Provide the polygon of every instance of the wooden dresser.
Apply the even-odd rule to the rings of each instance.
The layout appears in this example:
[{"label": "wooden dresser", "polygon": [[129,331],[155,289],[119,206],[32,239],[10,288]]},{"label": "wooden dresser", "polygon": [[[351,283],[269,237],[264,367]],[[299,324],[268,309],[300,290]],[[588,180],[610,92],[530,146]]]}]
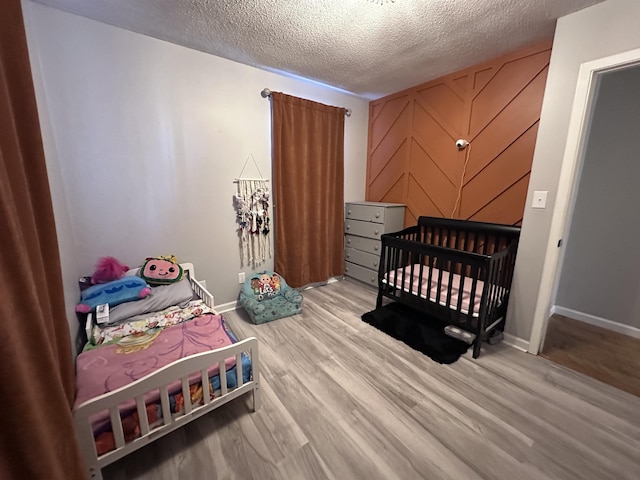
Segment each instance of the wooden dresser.
[{"label": "wooden dresser", "polygon": [[345,275],[356,279],[373,286],[377,286],[377,280],[380,250],[380,238],[383,233],[395,232],[403,229],[404,221],[404,205],[391,203],[365,202],[350,202],[345,204]]}]

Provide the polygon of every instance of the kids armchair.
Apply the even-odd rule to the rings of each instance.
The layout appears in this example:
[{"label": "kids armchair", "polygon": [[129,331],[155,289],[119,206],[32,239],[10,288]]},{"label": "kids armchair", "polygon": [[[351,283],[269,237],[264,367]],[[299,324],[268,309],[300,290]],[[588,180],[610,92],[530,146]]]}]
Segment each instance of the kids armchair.
[{"label": "kids armchair", "polygon": [[301,313],[303,297],[301,293],[287,285],[286,281],[279,275],[272,271],[265,271],[257,274],[245,282],[240,293],[240,303],[255,324],[259,324]]}]

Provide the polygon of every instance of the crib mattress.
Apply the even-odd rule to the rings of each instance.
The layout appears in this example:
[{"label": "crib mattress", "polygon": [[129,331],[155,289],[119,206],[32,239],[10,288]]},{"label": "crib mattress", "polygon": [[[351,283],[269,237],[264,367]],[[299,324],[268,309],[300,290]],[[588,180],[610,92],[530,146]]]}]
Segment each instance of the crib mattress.
[{"label": "crib mattress", "polygon": [[[402,288],[404,292],[418,296],[446,307],[449,286],[451,282],[451,298],[449,306],[452,310],[457,310],[458,300],[462,296],[460,312],[468,316],[471,304],[474,318],[479,316],[480,305],[484,288],[484,283],[481,279],[476,282],[476,290],[473,299],[471,294],[473,283],[473,279],[465,276],[460,290],[462,276],[435,268],[431,269],[431,280],[429,284],[429,268],[423,268],[422,278],[420,281],[420,264],[415,264],[414,269],[414,274],[411,278],[411,266],[404,267],[404,282],[402,282],[403,274],[402,268],[386,273],[382,281],[387,284],[396,288]],[[439,279],[441,283],[440,289],[437,288]]]}]

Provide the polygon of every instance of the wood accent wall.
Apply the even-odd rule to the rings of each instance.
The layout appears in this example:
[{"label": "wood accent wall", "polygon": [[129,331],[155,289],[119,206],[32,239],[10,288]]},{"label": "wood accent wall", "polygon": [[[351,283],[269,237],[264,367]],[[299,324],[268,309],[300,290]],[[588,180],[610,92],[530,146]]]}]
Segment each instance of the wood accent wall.
[{"label": "wood accent wall", "polygon": [[[369,108],[369,124],[366,200],[405,203],[405,226],[414,225],[420,215],[450,217],[515,225],[522,222],[551,50],[551,41],[545,41],[464,70],[371,102]],[[459,151],[454,144],[460,138],[470,141],[470,148]]]}]

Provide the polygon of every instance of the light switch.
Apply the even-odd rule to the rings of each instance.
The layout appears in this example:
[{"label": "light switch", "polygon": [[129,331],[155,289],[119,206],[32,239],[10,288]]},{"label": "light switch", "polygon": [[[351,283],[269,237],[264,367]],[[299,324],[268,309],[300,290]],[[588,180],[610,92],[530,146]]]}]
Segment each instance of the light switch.
[{"label": "light switch", "polygon": [[542,209],[546,208],[546,204],[548,191],[534,191],[533,195],[532,208],[537,209]]}]

